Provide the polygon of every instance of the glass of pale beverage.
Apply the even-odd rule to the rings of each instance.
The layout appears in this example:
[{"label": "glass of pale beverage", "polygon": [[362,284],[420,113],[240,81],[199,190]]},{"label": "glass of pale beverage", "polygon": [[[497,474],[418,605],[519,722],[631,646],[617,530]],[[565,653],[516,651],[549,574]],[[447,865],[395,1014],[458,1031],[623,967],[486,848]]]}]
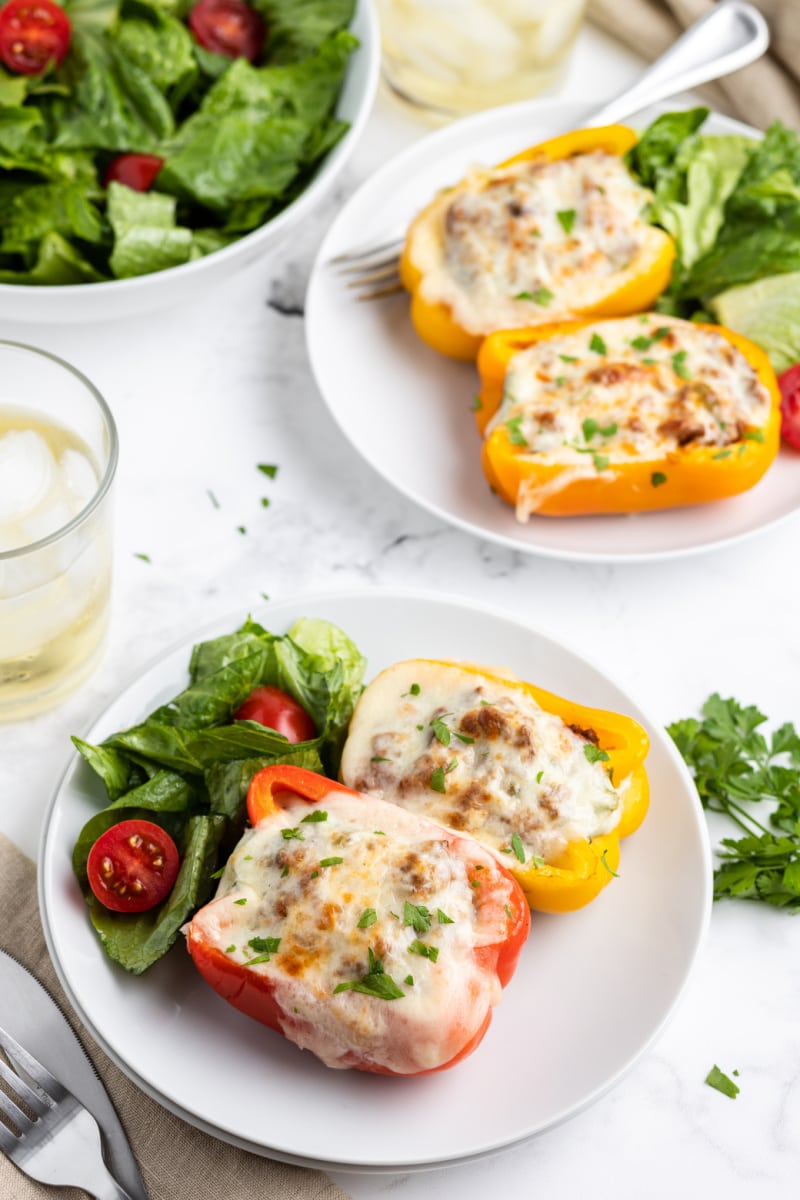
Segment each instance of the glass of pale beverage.
[{"label": "glass of pale beverage", "polygon": [[588,0],[378,0],[384,77],[396,94],[434,118],[449,119],[470,112],[533,97],[558,82],[583,17]]},{"label": "glass of pale beverage", "polygon": [[10,721],[30,716],[59,702],[87,677],[101,656],[108,617],[112,550],[111,520],[112,488],[118,456],[117,432],[109,407],[92,383],[67,363],[39,349],[0,340],[0,720]]}]

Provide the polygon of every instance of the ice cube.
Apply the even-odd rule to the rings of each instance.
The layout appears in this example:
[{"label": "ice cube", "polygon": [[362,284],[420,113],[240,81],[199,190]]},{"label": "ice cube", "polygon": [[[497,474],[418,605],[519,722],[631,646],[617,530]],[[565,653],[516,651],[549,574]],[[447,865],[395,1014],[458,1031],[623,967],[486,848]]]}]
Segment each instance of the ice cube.
[{"label": "ice cube", "polygon": [[77,515],[86,505],[97,490],[98,482],[97,474],[91,462],[86,455],[72,448],[66,448],[59,459],[62,482],[66,488],[71,504],[73,515]]},{"label": "ice cube", "polygon": [[61,529],[71,521],[74,515],[74,507],[60,493],[55,493],[48,502],[41,505],[34,511],[18,522],[26,536],[28,545],[38,541]]},{"label": "ice cube", "polygon": [[33,430],[9,430],[0,440],[0,526],[18,521],[30,514],[44,499],[55,481],[56,465],[53,455],[43,437]]}]

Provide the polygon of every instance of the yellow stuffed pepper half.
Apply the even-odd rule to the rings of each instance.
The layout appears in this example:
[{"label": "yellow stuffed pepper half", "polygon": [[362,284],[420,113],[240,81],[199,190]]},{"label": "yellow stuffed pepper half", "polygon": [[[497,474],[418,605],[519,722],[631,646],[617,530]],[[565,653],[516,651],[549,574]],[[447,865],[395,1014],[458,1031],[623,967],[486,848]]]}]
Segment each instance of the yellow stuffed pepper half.
[{"label": "yellow stuffed pepper half", "polygon": [[410,224],[401,261],[401,279],[412,297],[411,318],[420,338],[439,352],[458,359],[474,360],[483,337],[494,330],[527,326],[577,315],[623,315],[649,308],[669,282],[676,248],[667,233],[647,223],[646,214],[652,195],[631,177],[623,157],[638,139],[634,130],[617,125],[572,132],[532,147],[492,169],[476,170],[454,187],[443,190]]},{"label": "yellow stuffed pepper half", "polygon": [[[645,730],[632,718],[574,703],[500,671],[465,663],[412,659],[386,669],[366,688],[357,706],[342,757],[341,774],[346,785],[425,815],[458,832],[470,834],[497,855],[515,876],[533,910],[563,913],[584,906],[615,878],[619,864],[619,841],[637,830],[647,811],[650,793],[644,763],[649,743]],[[431,853],[407,866],[419,891],[435,886],[438,859],[433,847]]]},{"label": "yellow stuffed pepper half", "polygon": [[475,405],[478,428],[485,435],[481,461],[488,481],[524,522],[534,513],[553,516],[644,511],[713,501],[739,494],[757,483],[777,455],[780,439],[779,392],[775,375],[764,352],[742,336],[724,328],[643,313],[639,316],[598,321],[587,319],[496,333],[486,339],[478,359],[482,386]]}]

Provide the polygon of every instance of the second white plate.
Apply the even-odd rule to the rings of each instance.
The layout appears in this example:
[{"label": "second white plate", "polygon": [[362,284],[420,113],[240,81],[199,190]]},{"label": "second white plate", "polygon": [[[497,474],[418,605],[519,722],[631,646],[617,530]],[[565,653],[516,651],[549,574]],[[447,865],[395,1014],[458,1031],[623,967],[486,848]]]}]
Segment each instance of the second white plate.
[{"label": "second white plate", "polygon": [[[474,366],[446,359],[424,345],[413,332],[406,294],[371,303],[358,302],[329,263],[335,255],[401,234],[411,219],[441,187],[457,182],[472,164],[491,164],[555,133],[581,125],[587,107],[573,103],[534,101],[491,110],[432,134],[390,161],[359,189],[338,216],[321,247],[309,283],[306,306],[307,343],[313,372],[323,397],[336,422],[361,456],[397,490],[444,520],[474,534],[521,551],[570,560],[597,561],[642,561],[696,553],[731,544],[800,511],[800,477],[796,455],[785,449],[756,488],[732,500],[647,514],[569,518],[534,517],[525,525],[518,523],[511,508],[490,492],[480,467],[480,441],[470,409],[479,382]],[[706,126],[713,133],[761,134],[715,113]]]},{"label": "second white plate", "polygon": [[[365,1171],[397,1171],[449,1164],[489,1153],[542,1132],[595,1100],[624,1074],[657,1036],[683,992],[711,911],[710,858],[705,822],[693,784],[668,736],[607,676],[569,649],[501,614],[429,595],[377,592],[318,597],[268,607],[254,616],[279,633],[301,615],[325,617],[344,627],[368,659],[367,679],[393,662],[408,657],[447,657],[504,666],[556,693],[633,715],[647,727],[652,743],[648,761],[652,806],[642,829],[623,845],[620,874],[587,909],[562,917],[534,916],[532,934],[483,1043],[471,1057],[450,1071],[425,1078],[396,1079],[331,1069],[231,1008],[203,982],[180,944],[141,978],[129,976],[104,956],[71,869],[71,848],[85,820],[104,802],[101,786],[77,754],[57,790],[46,819],[39,873],[42,915],[48,946],[65,990],[85,1025],[114,1061],[156,1100],[200,1127],[254,1152],[306,1165]],[[161,658],[115,698],[87,736],[94,743],[140,719],[185,686],[191,642],[234,629],[235,618],[201,632]]]}]

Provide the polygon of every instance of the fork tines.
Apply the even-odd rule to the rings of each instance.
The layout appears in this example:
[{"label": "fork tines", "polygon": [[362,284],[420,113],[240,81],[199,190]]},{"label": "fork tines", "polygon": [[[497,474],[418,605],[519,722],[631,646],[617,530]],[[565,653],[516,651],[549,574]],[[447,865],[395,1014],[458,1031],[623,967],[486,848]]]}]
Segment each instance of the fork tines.
[{"label": "fork tines", "polygon": [[334,257],[329,261],[341,275],[354,276],[347,283],[347,287],[358,291],[357,300],[371,300],[398,293],[403,290],[399,272],[399,255],[404,241],[396,238],[380,244],[354,249]]},{"label": "fork tines", "polygon": [[[0,1058],[0,1079],[5,1085],[5,1090],[0,1087],[0,1113],[5,1115],[23,1136],[33,1125],[35,1118],[31,1118],[19,1107],[20,1102],[38,1116],[42,1116],[55,1105],[64,1093],[62,1085],[6,1031],[0,1027],[0,1046],[15,1069],[14,1071]],[[7,1150],[16,1138],[0,1118],[0,1148]],[[29,1084],[24,1076],[34,1084],[36,1090]]]}]

